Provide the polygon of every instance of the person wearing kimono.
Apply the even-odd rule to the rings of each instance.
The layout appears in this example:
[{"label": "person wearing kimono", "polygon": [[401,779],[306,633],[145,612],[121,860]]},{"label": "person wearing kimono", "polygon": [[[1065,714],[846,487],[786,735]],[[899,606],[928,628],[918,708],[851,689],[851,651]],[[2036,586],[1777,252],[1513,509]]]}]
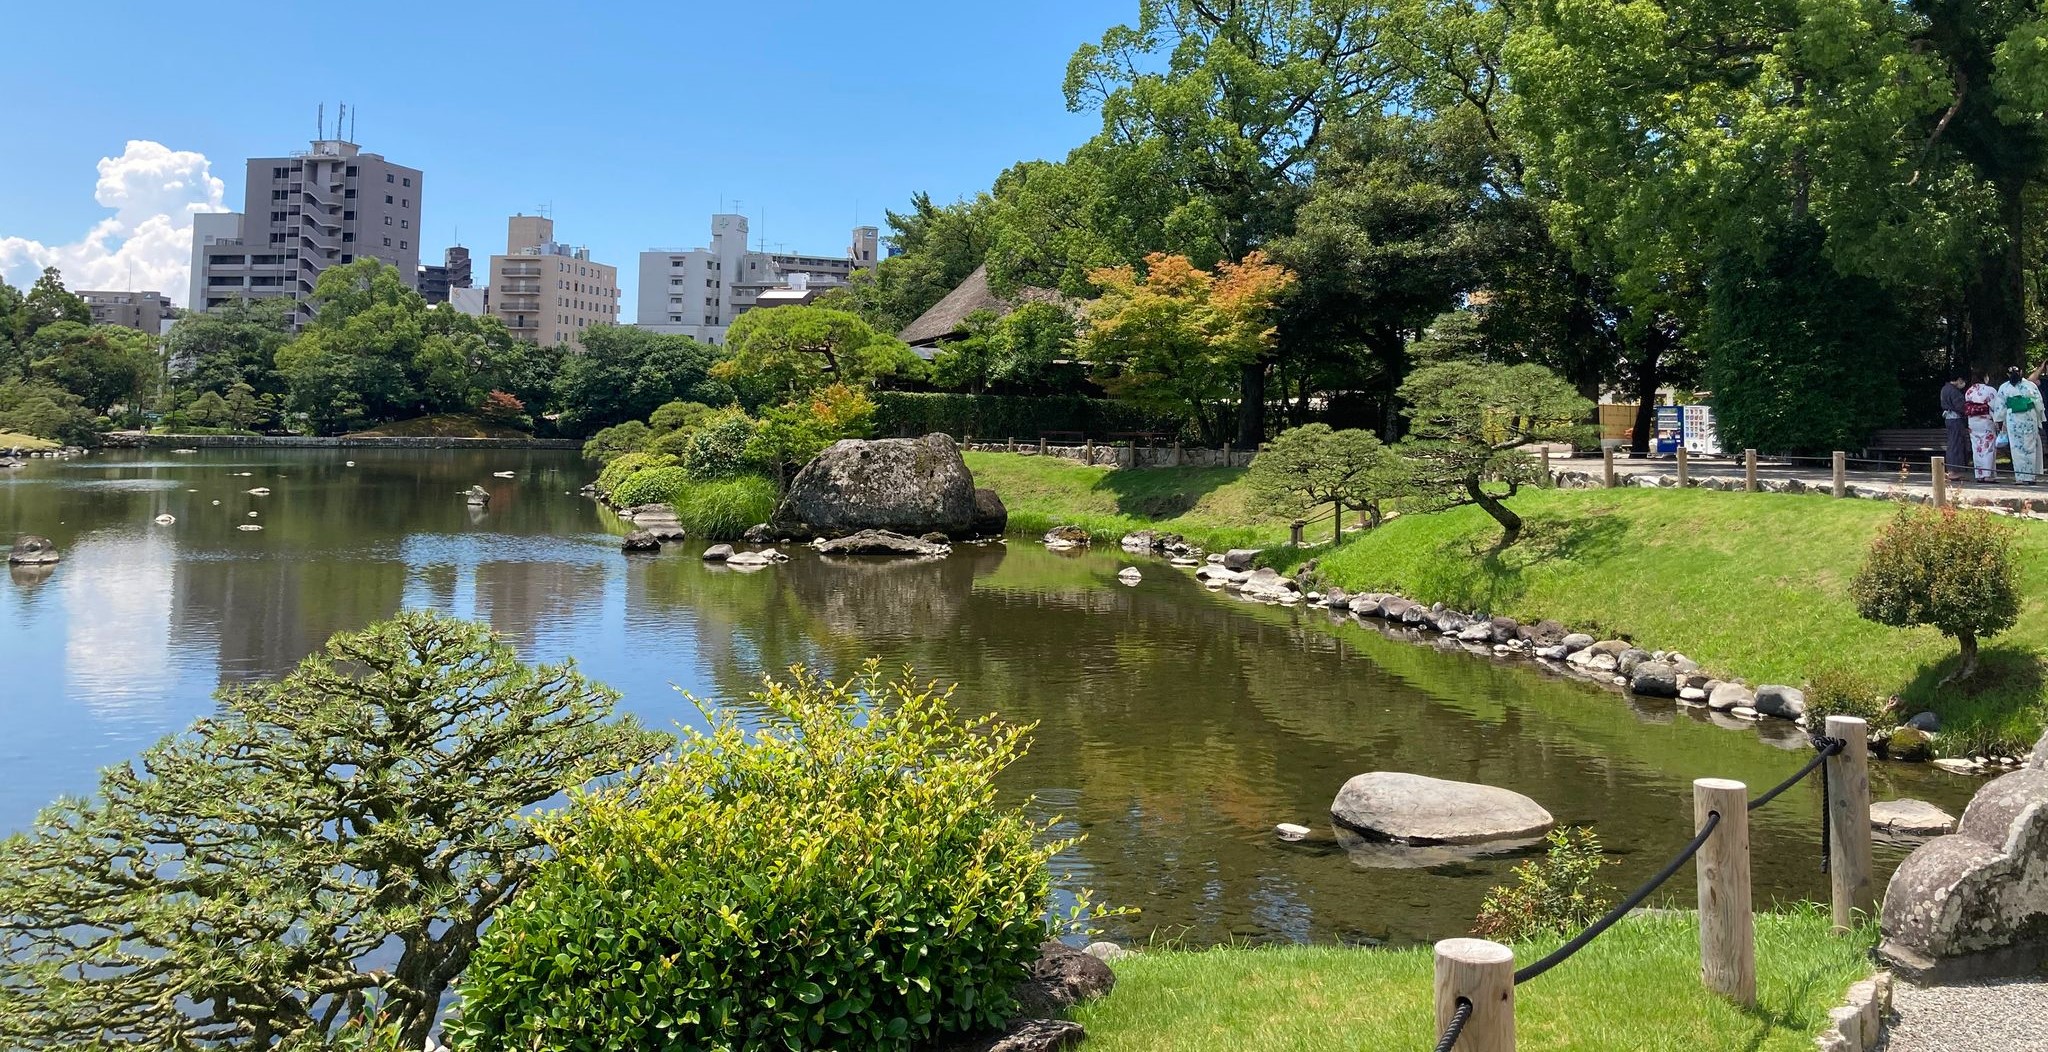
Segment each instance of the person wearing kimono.
[{"label": "person wearing kimono", "polygon": [[1964,390],[1968,385],[1967,375],[1959,371],[1939,390],[1939,402],[1945,429],[1946,447],[1946,475],[1949,482],[1961,482],[1965,464],[1970,460],[1969,426],[1965,411]]},{"label": "person wearing kimono", "polygon": [[1976,481],[1995,482],[1997,450],[1997,423],[1994,405],[1999,399],[1997,390],[1989,385],[1987,377],[1972,384],[1964,390],[1964,410],[1969,429],[1972,458]]},{"label": "person wearing kimono", "polygon": [[1995,417],[2006,433],[2016,482],[2020,485],[2032,485],[2042,469],[2042,426],[2044,415],[2041,389],[2023,374],[2018,366],[2008,368],[2007,380],[1998,390],[1998,400],[1994,403]]}]

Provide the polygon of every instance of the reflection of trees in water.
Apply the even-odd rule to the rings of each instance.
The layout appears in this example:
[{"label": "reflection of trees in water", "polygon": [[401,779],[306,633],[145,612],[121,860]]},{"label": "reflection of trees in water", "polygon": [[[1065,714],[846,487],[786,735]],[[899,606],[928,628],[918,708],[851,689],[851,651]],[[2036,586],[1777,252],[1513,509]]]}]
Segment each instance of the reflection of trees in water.
[{"label": "reflection of trees in water", "polygon": [[555,561],[485,561],[475,567],[476,614],[523,649],[534,644],[548,627],[571,620],[582,606],[600,599],[605,593],[606,570],[597,564],[577,564]]}]

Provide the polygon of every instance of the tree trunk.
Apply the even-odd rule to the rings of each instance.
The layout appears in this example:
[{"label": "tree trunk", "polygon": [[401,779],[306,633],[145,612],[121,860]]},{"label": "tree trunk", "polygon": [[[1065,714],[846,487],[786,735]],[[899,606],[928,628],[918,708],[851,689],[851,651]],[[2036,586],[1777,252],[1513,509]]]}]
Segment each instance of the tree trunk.
[{"label": "tree trunk", "polygon": [[1342,501],[1333,502],[1333,547],[1342,544],[1342,523],[1345,506]]},{"label": "tree trunk", "polygon": [[1471,499],[1483,509],[1503,527],[1503,536],[1493,549],[1496,552],[1503,550],[1515,543],[1524,525],[1522,518],[1496,498],[1485,492],[1480,479],[1469,476],[1465,481],[1465,488]]},{"label": "tree trunk", "polygon": [[1961,657],[1961,661],[1956,671],[1941,681],[1942,685],[1963,681],[1974,675],[1978,667],[1978,642],[1973,632],[1964,631],[1957,634]]},{"label": "tree trunk", "polygon": [[2024,236],[2025,232],[2024,179],[2009,178],[1998,184],[2001,226],[2005,237],[2003,245],[1985,252],[1965,294],[1969,320],[1967,359],[1973,372],[2001,376],[2006,365],[2024,364],[2026,340],[2024,283],[2025,277]]},{"label": "tree trunk", "polygon": [[1665,342],[1661,332],[1654,328],[1644,336],[1643,357],[1636,369],[1636,387],[1637,407],[1630,450],[1637,456],[1646,455],[1650,450],[1655,429],[1657,393],[1661,379],[1660,364]]},{"label": "tree trunk", "polygon": [[1268,365],[1263,361],[1256,361],[1243,366],[1241,375],[1238,444],[1246,449],[1256,449],[1265,439],[1266,382]]}]

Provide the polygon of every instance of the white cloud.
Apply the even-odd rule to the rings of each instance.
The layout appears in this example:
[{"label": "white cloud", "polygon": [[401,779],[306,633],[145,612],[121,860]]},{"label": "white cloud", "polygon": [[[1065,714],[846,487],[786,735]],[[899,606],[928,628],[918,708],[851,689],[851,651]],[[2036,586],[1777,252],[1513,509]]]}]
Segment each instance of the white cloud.
[{"label": "white cloud", "polygon": [[210,173],[210,161],[198,152],[173,150],[155,141],[129,140],[121,156],[100,159],[94,199],[115,214],[96,223],[76,243],[53,245],[18,237],[0,237],[0,274],[19,288],[33,281],[45,266],[58,266],[68,289],[157,290],[179,305],[186,301],[194,213],[225,211],[223,182]]}]

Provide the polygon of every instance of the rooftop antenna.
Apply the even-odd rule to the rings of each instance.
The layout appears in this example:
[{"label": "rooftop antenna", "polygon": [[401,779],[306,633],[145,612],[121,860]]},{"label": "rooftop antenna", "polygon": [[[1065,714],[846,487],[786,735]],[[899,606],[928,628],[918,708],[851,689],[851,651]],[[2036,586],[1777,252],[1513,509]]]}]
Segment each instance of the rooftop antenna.
[{"label": "rooftop antenna", "polygon": [[316,111],[316,141],[326,138],[326,127],[324,119],[324,102],[318,104]]},{"label": "rooftop antenna", "polygon": [[341,129],[347,115],[347,107],[345,101],[338,103],[338,110],[337,123],[335,127],[335,138],[340,139],[342,135]]},{"label": "rooftop antenna", "polygon": [[349,142],[356,142],[356,125],[354,115],[351,115],[349,122]]}]

